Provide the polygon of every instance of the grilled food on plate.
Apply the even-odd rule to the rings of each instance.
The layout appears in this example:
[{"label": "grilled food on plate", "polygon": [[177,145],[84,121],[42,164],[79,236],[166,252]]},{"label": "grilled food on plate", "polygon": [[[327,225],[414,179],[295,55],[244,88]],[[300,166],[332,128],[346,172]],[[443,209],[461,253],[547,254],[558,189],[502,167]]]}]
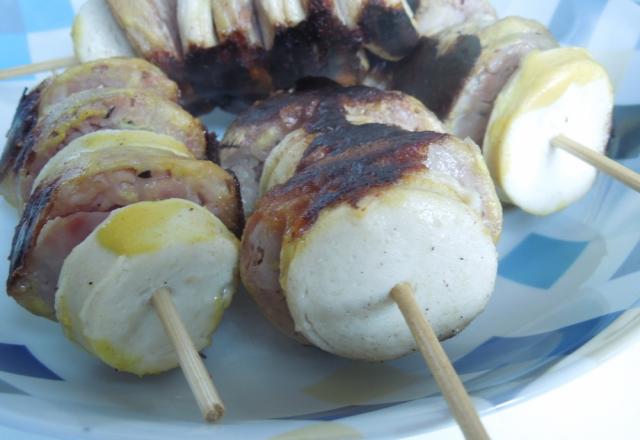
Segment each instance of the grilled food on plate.
[{"label": "grilled food on plate", "polygon": [[35,314],[61,321],[66,335],[115,368],[140,375],[160,372],[178,366],[177,355],[148,300],[158,288],[167,287],[197,349],[206,346],[237,286],[238,239],[244,222],[237,179],[214,163],[203,159],[208,138],[202,124],[177,105],[178,89],[159,69],[141,60],[116,58],[73,67],[59,76],[46,80],[22,99],[8,145],[7,165],[2,176],[6,184],[18,178],[18,201],[26,201],[12,244],[7,291],[17,302]]},{"label": "grilled food on plate", "polygon": [[[413,132],[394,125],[379,123],[352,123],[340,103],[327,100],[328,108],[317,113],[283,138],[266,159],[262,174],[262,186],[265,191],[248,220],[242,239],[240,271],[244,285],[269,320],[285,334],[335,354],[356,359],[381,360],[396,358],[415,349],[415,342],[389,292],[394,285],[405,281],[412,284],[419,302],[439,337],[443,339],[458,333],[485,307],[493,289],[497,266],[495,244],[502,227],[501,207],[479,149],[471,140],[463,141],[451,135],[429,131]],[[251,118],[250,111],[240,118]],[[256,106],[269,107],[267,101]]]},{"label": "grilled food on plate", "polygon": [[[230,229],[239,235],[242,225],[242,216],[236,184],[234,178],[212,162],[186,156],[186,147],[179,148],[178,153],[159,147],[167,139],[161,136],[150,136],[133,131],[125,134],[115,130],[108,133],[98,132],[86,135],[61,151],[39,177],[39,183],[28,200],[14,238],[10,261],[10,272],[7,288],[9,294],[34,313],[53,318],[54,295],[60,268],[69,252],[87,236],[97,224],[103,221],[111,210],[141,201],[171,198],[185,198],[206,207]],[[98,142],[111,144],[98,148],[81,148],[96,142],[96,136]]]}]

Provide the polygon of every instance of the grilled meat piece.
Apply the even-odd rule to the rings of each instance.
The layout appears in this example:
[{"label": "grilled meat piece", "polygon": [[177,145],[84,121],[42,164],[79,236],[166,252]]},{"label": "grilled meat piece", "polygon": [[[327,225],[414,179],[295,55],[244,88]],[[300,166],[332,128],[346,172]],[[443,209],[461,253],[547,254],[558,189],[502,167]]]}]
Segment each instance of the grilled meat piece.
[{"label": "grilled meat piece", "polygon": [[172,136],[181,141],[199,158],[204,158],[206,144],[205,131],[201,123],[173,102],[151,93],[133,89],[95,89],[78,93],[50,108],[44,117],[40,119],[22,143],[22,147],[13,167],[14,177],[10,174],[6,178],[17,178],[17,197],[18,207],[27,199],[31,191],[33,181],[41,169],[52,156],[70,142],[81,135],[103,129],[142,129]]},{"label": "grilled meat piece", "polygon": [[45,80],[31,91],[23,94],[13,119],[0,163],[0,188],[5,198],[15,204],[15,182],[12,176],[15,162],[32,130],[40,118],[49,107],[60,102],[77,93],[92,89],[121,88],[142,89],[168,100],[177,101],[179,97],[179,91],[177,85],[166,77],[162,71],[152,64],[141,59],[111,58],[86,63],[71,67],[61,74]]},{"label": "grilled meat piece", "polygon": [[[429,319],[438,319],[437,331],[441,338],[452,336],[483,308],[492,289],[496,265],[494,244],[501,229],[501,208],[477,146],[462,141],[450,135],[431,132],[411,132],[382,124],[354,125],[344,123],[333,127],[319,128],[305,150],[302,162],[291,179],[273,188],[259,201],[245,228],[241,250],[241,277],[246,287],[265,315],[285,334],[343,356],[373,360],[389,359],[408,353],[413,347],[410,334],[382,324],[371,325],[368,330],[359,324],[371,319],[401,320],[401,316],[389,316],[388,290],[404,276],[413,280],[413,269],[402,269],[403,275],[392,274],[406,257],[407,249],[416,249],[416,272],[427,271],[431,260],[438,266],[440,285],[429,286],[434,296],[422,296],[421,303],[432,310]],[[454,274],[457,269],[479,281],[469,296],[456,298],[448,289],[450,284],[465,283]],[[459,300],[466,303],[463,319],[452,319],[445,310]],[[457,267],[450,259],[454,248],[460,253]],[[334,249],[334,259],[327,254],[323,241]],[[372,288],[366,277],[373,277],[380,284]],[[309,258],[315,258],[317,263],[315,272],[309,265]],[[328,300],[319,299],[324,287]],[[304,282],[300,277],[304,272],[310,281]],[[435,237],[452,237],[442,242]],[[333,320],[334,326],[327,325],[327,320]]]},{"label": "grilled meat piece", "polygon": [[[61,161],[64,166],[53,169],[33,192],[26,206],[15,234],[10,257],[10,273],[7,285],[7,292],[33,313],[54,319],[54,295],[59,272],[66,256],[78,244],[114,209],[141,201],[180,198],[190,200],[209,209],[234,233],[239,234],[242,228],[242,213],[236,179],[212,162],[183,157],[152,147],[124,145],[114,141],[111,147],[76,152],[72,161]],[[80,137],[76,142],[92,143]],[[105,136],[101,132],[85,136]],[[63,151],[59,154],[75,154]]]},{"label": "grilled meat piece", "polygon": [[482,28],[476,23],[465,24],[457,28],[452,28],[432,38],[423,38],[413,54],[391,67],[392,73],[391,87],[405,92],[417,97],[443,120],[448,131],[462,138],[469,137],[479,144],[482,142],[487,124],[495,98],[518,66],[522,58],[533,50],[555,48],[557,43],[545,27],[535,21],[514,17],[509,17]]},{"label": "grilled meat piece", "polygon": [[258,184],[262,171],[262,165],[272,149],[290,133],[305,126],[320,126],[333,118],[338,122],[345,120],[353,124],[361,124],[374,122],[398,126],[411,131],[428,130],[441,130],[441,126],[437,118],[415,99],[398,92],[390,92],[362,86],[342,88],[332,84],[320,89],[307,91],[281,93],[256,104],[237,118],[228,128],[222,141],[220,156],[222,166],[233,171],[240,180],[245,211],[251,212],[258,194]]}]

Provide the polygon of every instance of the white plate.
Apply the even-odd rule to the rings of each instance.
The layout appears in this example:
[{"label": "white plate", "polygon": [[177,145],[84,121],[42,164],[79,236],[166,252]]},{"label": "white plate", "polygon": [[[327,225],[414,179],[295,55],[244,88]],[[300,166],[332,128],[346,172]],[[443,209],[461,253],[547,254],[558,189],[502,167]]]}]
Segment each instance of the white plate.
[{"label": "white plate", "polygon": [[[30,315],[2,294],[0,302],[0,424],[19,431],[65,437],[101,439],[234,437],[291,438],[305,434],[315,438],[372,436],[403,437],[429,431],[450,419],[444,402],[418,355],[382,364],[355,363],[291,342],[271,328],[244,294],[239,294],[206,352],[206,365],[213,374],[229,411],[220,426],[202,425],[199,413],[180,372],[142,379],[114,372],[64,338],[58,325]],[[638,288],[640,281],[640,196],[602,175],[587,196],[564,212],[540,219],[514,209],[505,211],[505,231],[500,243],[500,270],[496,290],[487,310],[459,335],[444,345],[482,413],[546,391],[588,370],[615,352],[624,340],[639,333]],[[620,158],[638,156],[632,147],[640,145],[640,89],[633,86],[640,74],[640,6],[630,0],[593,1],[559,0],[522,2],[495,1],[501,15],[518,14],[544,21],[564,44],[586,46],[609,70],[617,86],[616,129],[610,152]],[[34,1],[9,2],[4,14],[15,19],[0,18],[0,63],[37,61],[72,51],[67,33],[72,11],[66,0],[42,2],[33,10]],[[32,85],[41,77],[0,82],[0,130],[6,130],[23,87]],[[17,213],[0,201],[0,250],[8,255]],[[222,130],[230,116],[218,112],[205,118],[210,127]],[[624,164],[640,170],[639,159],[626,159]],[[6,277],[6,261],[0,268],[0,277]],[[11,29],[20,20],[23,29]],[[19,38],[27,42],[22,53]]]}]

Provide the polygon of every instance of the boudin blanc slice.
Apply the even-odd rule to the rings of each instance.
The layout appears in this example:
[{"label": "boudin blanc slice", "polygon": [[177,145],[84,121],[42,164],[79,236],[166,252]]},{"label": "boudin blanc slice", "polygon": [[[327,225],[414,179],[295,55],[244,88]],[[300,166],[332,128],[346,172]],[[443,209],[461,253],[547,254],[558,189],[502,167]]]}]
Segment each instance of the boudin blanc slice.
[{"label": "boudin blanc slice", "polygon": [[582,197],[593,184],[597,171],[594,167],[564,151],[551,146],[550,142],[556,135],[562,134],[600,153],[604,152],[611,133],[613,102],[613,88],[607,73],[602,66],[592,59],[583,48],[559,48],[546,51],[536,51],[529,54],[498,97],[492,113],[484,142],[484,156],[502,198],[533,214],[544,215],[560,210]]},{"label": "boudin blanc slice", "polygon": [[212,336],[232,298],[237,286],[238,239],[226,229],[223,223],[207,210],[189,201],[176,199],[154,202],[140,202],[114,211],[81,243],[67,256],[61,271],[56,298],[56,316],[63,326],[66,335],[113,368],[139,375],[159,373],[178,366],[177,355],[156,313],[149,303],[152,295],[157,289],[165,287],[170,289],[172,299],[197,350],[201,350],[210,344]]}]

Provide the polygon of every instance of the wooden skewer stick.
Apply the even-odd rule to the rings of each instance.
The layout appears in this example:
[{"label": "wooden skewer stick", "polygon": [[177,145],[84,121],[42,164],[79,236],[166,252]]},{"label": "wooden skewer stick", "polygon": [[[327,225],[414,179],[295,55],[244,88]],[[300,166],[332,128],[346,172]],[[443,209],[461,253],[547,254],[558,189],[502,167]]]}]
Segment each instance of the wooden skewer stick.
[{"label": "wooden skewer stick", "polygon": [[590,164],[598,169],[623,183],[636,191],[640,191],[640,174],[637,173],[600,153],[593,150],[563,135],[558,135],[551,140],[551,144],[555,147],[560,148]]},{"label": "wooden skewer stick", "polygon": [[389,293],[400,309],[410,329],[425,360],[466,439],[471,440],[488,440],[489,437],[469,396],[429,323],[416,300],[411,286],[406,283],[397,284]]},{"label": "wooden skewer stick", "polygon": [[168,288],[160,288],[153,295],[151,301],[161,321],[177,352],[180,365],[192,391],[205,420],[209,422],[214,422],[223,416],[225,409],[211,378],[184,325],[173,302]]},{"label": "wooden skewer stick", "polygon": [[8,79],[14,77],[42,72],[45,71],[50,71],[61,68],[69,67],[73,65],[78,64],[78,60],[74,57],[67,57],[63,58],[55,59],[38,63],[34,63],[10,68],[0,70],[0,80]]}]

